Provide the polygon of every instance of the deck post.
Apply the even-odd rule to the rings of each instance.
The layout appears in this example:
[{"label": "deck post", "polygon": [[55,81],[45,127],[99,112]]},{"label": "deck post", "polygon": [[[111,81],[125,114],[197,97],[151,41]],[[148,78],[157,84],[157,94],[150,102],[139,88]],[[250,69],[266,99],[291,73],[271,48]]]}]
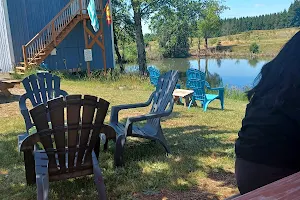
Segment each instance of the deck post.
[{"label": "deck post", "polygon": [[[89,45],[88,44],[88,38],[87,33],[85,29],[87,28],[86,19],[84,19],[83,24],[84,35],[85,43],[85,48],[87,49]],[[87,66],[87,73],[90,78],[91,75],[90,62],[86,62]]]},{"label": "deck post", "polygon": [[83,9],[82,4],[82,0],[79,0],[80,14],[82,18],[82,11]]},{"label": "deck post", "polygon": [[25,45],[22,45],[23,56],[25,68],[27,69],[28,67],[28,60],[27,56],[26,49]]}]

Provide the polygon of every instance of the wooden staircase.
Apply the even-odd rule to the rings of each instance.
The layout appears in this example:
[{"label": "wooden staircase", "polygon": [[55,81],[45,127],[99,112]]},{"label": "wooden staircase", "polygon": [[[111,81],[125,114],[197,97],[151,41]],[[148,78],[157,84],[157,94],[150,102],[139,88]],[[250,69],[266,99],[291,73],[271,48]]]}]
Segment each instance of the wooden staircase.
[{"label": "wooden staircase", "polygon": [[[31,40],[27,44],[22,46],[24,62],[22,67],[17,67],[16,71],[19,70],[21,71],[41,64],[51,53],[67,36],[75,27],[81,20],[89,18],[87,12],[87,7],[89,0],[71,0],[50,22]],[[102,0],[95,0],[96,6],[98,12],[103,13]]]}]

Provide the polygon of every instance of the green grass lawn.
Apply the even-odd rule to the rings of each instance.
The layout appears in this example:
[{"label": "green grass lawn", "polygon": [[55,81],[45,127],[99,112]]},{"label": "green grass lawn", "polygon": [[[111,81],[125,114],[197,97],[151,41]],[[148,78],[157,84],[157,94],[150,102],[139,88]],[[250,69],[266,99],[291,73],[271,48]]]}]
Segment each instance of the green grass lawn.
[{"label": "green grass lawn", "polygon": [[[234,145],[247,102],[229,99],[225,100],[225,111],[220,110],[220,103],[217,101],[210,104],[208,112],[204,113],[200,107],[188,109],[182,106],[176,105],[171,116],[162,121],[163,129],[173,155],[167,156],[163,148],[160,144],[138,139],[130,139],[126,145],[125,152],[125,167],[116,169],[113,164],[114,144],[110,144],[109,151],[101,154],[100,165],[103,171],[109,199],[223,199],[237,192],[234,176]],[[9,103],[4,103],[4,98],[0,97],[0,176],[0,199],[36,199],[36,186],[26,186],[23,159],[17,148],[17,136],[25,131],[25,127],[18,106],[18,102],[13,100]],[[97,81],[62,81],[62,88],[70,94],[88,94],[98,96],[110,101],[111,105],[145,102],[153,89],[146,80],[132,79],[105,83]],[[96,199],[96,190],[92,176],[74,179],[68,181],[54,182],[50,184],[50,199]],[[122,111],[120,117],[124,119],[128,116],[144,114],[151,108]]]}]

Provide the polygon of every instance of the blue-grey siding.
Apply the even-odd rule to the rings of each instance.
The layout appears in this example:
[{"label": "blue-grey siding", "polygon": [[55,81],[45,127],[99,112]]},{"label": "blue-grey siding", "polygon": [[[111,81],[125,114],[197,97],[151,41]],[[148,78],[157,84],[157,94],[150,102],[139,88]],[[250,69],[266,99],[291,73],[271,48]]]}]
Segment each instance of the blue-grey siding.
[{"label": "blue-grey siding", "polygon": [[9,33],[10,33],[7,19],[7,15],[5,1],[1,0],[0,3],[0,48],[0,73],[3,72],[8,72],[12,70],[13,66],[13,59],[11,54],[9,40],[10,42]]},{"label": "blue-grey siding", "polygon": [[[29,41],[49,23],[61,10],[70,0],[57,0],[53,1],[45,0],[9,0],[7,3],[10,20],[14,53],[16,62],[20,62],[23,61],[22,51],[21,47]],[[49,56],[45,61],[50,69],[70,69],[80,67],[84,69],[87,67],[83,57],[84,45],[83,24],[79,23],[57,48],[57,56]],[[114,67],[113,52],[111,34],[111,26],[108,26],[104,17],[105,40],[107,67],[108,69]],[[91,64],[92,69],[103,69],[103,60],[101,50],[99,46],[95,45],[93,48],[93,61]]]}]

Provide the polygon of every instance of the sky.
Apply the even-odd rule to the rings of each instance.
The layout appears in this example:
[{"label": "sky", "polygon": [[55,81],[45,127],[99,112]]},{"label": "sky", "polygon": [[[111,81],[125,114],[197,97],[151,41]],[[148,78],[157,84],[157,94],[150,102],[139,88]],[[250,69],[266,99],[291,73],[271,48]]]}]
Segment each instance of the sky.
[{"label": "sky", "polygon": [[[221,15],[221,18],[246,17],[244,16],[254,16],[279,12],[289,8],[289,7],[294,0],[224,0],[223,4],[231,8],[227,10]],[[150,33],[150,32],[148,24],[149,23],[143,22],[143,30],[144,34],[146,33]]]}]

